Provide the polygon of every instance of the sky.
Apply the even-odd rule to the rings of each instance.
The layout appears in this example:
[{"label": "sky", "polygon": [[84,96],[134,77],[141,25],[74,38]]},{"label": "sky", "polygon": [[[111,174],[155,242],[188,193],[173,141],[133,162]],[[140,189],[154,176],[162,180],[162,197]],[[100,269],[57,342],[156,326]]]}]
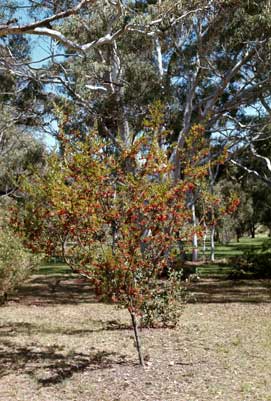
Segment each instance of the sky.
[{"label": "sky", "polygon": [[[49,55],[50,55],[51,40],[48,38],[44,37],[40,37],[34,36],[36,37],[31,38],[32,44],[31,49],[31,57],[34,62],[31,66],[35,68],[39,68],[45,65],[46,61],[41,62],[37,63],[35,62],[45,58]],[[43,133],[42,135],[42,139],[45,144],[47,148],[52,149],[56,147],[57,146],[57,142],[53,136],[49,134]],[[52,128],[57,131],[57,126],[56,122],[52,122]]]},{"label": "sky", "polygon": [[[47,37],[43,36],[29,35],[31,52],[30,55],[33,62],[30,67],[37,69],[46,66],[49,60],[43,60],[52,54],[52,50],[55,46],[53,40]],[[34,20],[27,15],[27,8],[19,8],[22,7],[26,7],[30,4],[27,0],[17,1],[19,7],[16,9],[15,16],[20,24],[24,24]],[[57,146],[57,142],[53,136],[49,134],[38,132],[37,135],[45,144],[49,149],[53,149]],[[56,122],[52,122],[52,127],[55,131],[57,128]],[[0,4],[2,3],[0,0]]]}]

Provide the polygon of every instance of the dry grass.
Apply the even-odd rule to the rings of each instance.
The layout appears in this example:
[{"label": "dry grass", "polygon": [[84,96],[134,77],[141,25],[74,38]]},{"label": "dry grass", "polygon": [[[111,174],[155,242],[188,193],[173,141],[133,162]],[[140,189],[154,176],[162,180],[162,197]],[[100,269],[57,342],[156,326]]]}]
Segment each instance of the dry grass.
[{"label": "dry grass", "polygon": [[[50,277],[43,279],[36,277],[19,295],[16,299],[0,310],[0,401],[194,401],[271,401],[271,323],[270,282],[260,282],[222,285],[220,295],[218,282],[204,281],[192,287],[200,300],[208,300],[209,303],[191,303],[186,306],[179,326],[174,330],[142,330],[142,338],[148,363],[144,371],[138,365],[129,318],[125,311],[116,309],[112,306],[95,303],[88,288],[81,282],[68,281],[59,284],[55,293],[47,283]],[[258,302],[248,303],[249,299]]]}]

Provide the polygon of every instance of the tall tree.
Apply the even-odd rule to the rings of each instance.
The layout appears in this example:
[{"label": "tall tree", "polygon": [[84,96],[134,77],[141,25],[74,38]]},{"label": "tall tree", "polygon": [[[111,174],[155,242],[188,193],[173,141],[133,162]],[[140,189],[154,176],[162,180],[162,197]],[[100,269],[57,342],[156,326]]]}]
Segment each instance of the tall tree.
[{"label": "tall tree", "polygon": [[[182,147],[184,138],[194,123],[202,123],[208,128],[209,132],[217,137],[218,131],[222,142],[238,141],[252,123],[248,118],[244,124],[244,115],[261,101],[268,105],[268,91],[271,83],[267,67],[269,60],[270,7],[268,0],[254,1],[184,1],[180,3],[171,1],[92,1],[85,0],[80,2],[48,2],[29,2],[33,14],[39,12],[40,20],[22,24],[5,22],[0,28],[0,35],[44,35],[56,41],[50,56],[52,63],[50,72],[39,71],[38,76],[44,82],[63,86],[66,93],[65,99],[79,102],[80,110],[75,110],[75,120],[83,120],[86,126],[99,122],[104,135],[115,135],[117,130],[123,142],[130,142],[146,111],[146,104],[156,98],[162,98],[167,105],[170,124],[176,134],[176,145],[170,159],[176,164],[175,173],[176,179],[181,175],[178,159],[179,147]],[[66,54],[64,59],[59,58],[59,53]]]}]

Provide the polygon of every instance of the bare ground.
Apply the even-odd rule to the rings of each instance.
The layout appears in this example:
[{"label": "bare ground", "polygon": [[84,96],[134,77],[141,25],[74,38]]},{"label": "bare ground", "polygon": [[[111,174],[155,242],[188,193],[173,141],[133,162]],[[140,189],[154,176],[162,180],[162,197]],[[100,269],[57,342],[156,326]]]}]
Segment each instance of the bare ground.
[{"label": "bare ground", "polygon": [[142,369],[138,365],[129,318],[125,310],[95,302],[86,283],[72,279],[57,283],[53,277],[35,277],[8,305],[0,308],[0,401],[201,401],[271,401],[271,289],[269,281],[228,281],[204,280],[189,287],[195,294],[190,304],[186,305],[177,329],[142,330],[141,334],[146,358],[146,369]]}]

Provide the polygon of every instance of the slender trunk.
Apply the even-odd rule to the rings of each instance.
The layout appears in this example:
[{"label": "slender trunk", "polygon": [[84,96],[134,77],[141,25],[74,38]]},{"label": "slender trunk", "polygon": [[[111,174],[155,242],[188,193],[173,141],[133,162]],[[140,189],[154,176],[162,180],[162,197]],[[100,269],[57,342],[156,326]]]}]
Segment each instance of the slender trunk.
[{"label": "slender trunk", "polygon": [[206,248],[207,232],[207,226],[205,222],[204,223],[204,228],[203,241],[203,245],[202,249],[203,257],[204,261],[206,258]]},{"label": "slender trunk", "polygon": [[163,74],[163,58],[162,54],[161,45],[158,37],[155,37],[155,44],[157,60],[159,72],[160,81],[161,80],[163,79],[164,72]]},{"label": "slender trunk", "polygon": [[[192,242],[193,249],[192,252],[192,260],[193,262],[197,262],[198,258],[198,237],[196,232],[193,233]],[[194,201],[191,207],[192,213],[192,220],[194,229],[196,229],[197,223],[195,208],[195,204]]]},{"label": "slender trunk", "polygon": [[[111,83],[111,91],[115,104],[115,112],[117,113],[116,120],[118,132],[120,136],[121,140],[123,146],[127,148],[131,145],[131,136],[128,117],[127,114],[125,98],[125,93],[124,89],[122,85],[123,75],[122,61],[119,54],[119,50],[116,41],[114,41],[111,46],[108,50],[108,62],[111,66],[111,70],[109,76],[109,80]],[[134,167],[129,165],[130,161],[127,161],[127,168],[131,171]]]},{"label": "slender trunk", "polygon": [[183,241],[179,239],[177,240],[177,244],[179,251],[180,261],[183,263],[186,259],[187,261],[187,257],[183,242]]},{"label": "slender trunk", "polygon": [[[111,225],[112,241],[112,246],[111,244],[112,251],[113,256],[115,253],[115,249],[117,245],[118,235],[118,229],[117,225],[115,221],[112,221]],[[115,187],[114,196],[114,201],[116,201],[117,196],[117,192]]]},{"label": "slender trunk", "polygon": [[198,260],[198,242],[197,235],[195,232],[193,235],[193,243],[192,260],[193,262],[197,262]]},{"label": "slender trunk", "polygon": [[125,106],[123,104],[122,91],[121,93],[121,97],[119,101],[118,110],[118,123],[120,135],[122,142],[125,145],[128,149],[131,143],[130,132],[129,123],[126,114],[125,110]]},{"label": "slender trunk", "polygon": [[215,226],[216,225],[212,224],[210,234],[210,259],[213,263],[215,260]]},{"label": "slender trunk", "polygon": [[179,134],[177,142],[174,150],[171,155],[170,160],[173,164],[174,168],[173,173],[173,178],[176,183],[179,180],[181,175],[181,158],[180,151],[183,147],[187,136],[191,128],[192,123],[193,103],[195,97],[197,84],[201,70],[200,64],[198,61],[195,73],[190,77],[189,89],[186,96],[184,113],[183,120],[183,125],[182,129]]},{"label": "slender trunk", "polygon": [[[216,232],[215,227],[215,212],[214,207],[212,207],[211,214],[211,222],[212,220],[210,235],[210,259],[213,263],[215,260],[215,236]],[[209,164],[209,180],[210,192],[213,196],[214,192],[214,187],[215,181],[217,178],[219,171],[219,163],[216,167],[215,171],[212,170],[211,164]]]},{"label": "slender trunk", "polygon": [[113,256],[115,254],[115,250],[117,243],[117,227],[115,221],[113,221],[111,225],[112,235],[112,242],[111,249],[112,247],[112,252]]},{"label": "slender trunk", "polygon": [[135,342],[138,354],[139,362],[142,367],[144,367],[144,361],[141,348],[141,344],[139,335],[137,322],[136,315],[132,312],[130,312],[132,322],[134,333],[135,338]]},{"label": "slender trunk", "polygon": [[241,229],[237,228],[236,231],[236,240],[238,244],[240,241],[240,239],[242,234]]},{"label": "slender trunk", "polygon": [[253,223],[252,223],[250,225],[250,232],[251,238],[255,238],[255,230],[256,232],[255,228],[255,224]]},{"label": "slender trunk", "polygon": [[222,234],[218,229],[214,231],[216,232],[215,233],[214,238],[215,242],[219,243],[224,241],[223,232],[222,230]]}]

